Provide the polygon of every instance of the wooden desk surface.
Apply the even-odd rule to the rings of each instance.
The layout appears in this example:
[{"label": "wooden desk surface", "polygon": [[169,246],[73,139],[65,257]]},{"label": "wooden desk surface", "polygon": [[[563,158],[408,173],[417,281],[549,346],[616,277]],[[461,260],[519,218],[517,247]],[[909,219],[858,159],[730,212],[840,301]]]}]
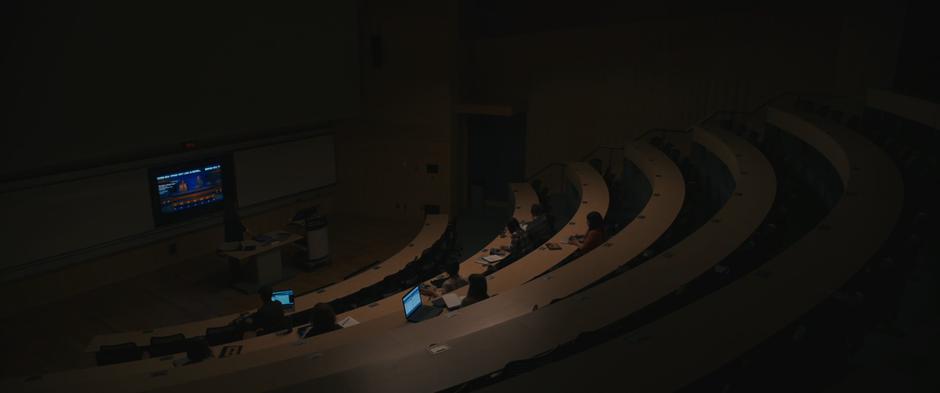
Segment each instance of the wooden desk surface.
[{"label": "wooden desk surface", "polygon": [[[378,313],[372,310],[379,306],[367,307],[368,313],[357,313],[364,310],[352,310],[352,315],[361,322],[373,320],[350,328],[327,334],[309,340],[299,341],[304,345],[286,345],[246,355],[244,348],[241,355],[214,362],[213,371],[203,371],[217,374],[247,366],[270,363],[308,353],[313,353],[344,344],[372,341],[383,334],[391,334],[396,330],[407,330],[417,328],[437,330],[430,322],[458,321],[468,319],[459,317],[465,312],[487,303],[499,304],[495,302],[486,301],[465,310],[460,310],[421,324],[407,324],[400,312],[400,296],[392,297],[388,312]],[[582,188],[582,196],[587,203],[582,203],[577,215],[584,217],[591,209],[605,212],[609,201],[605,184],[598,174],[586,164],[576,163],[569,165],[569,176],[578,180],[577,184]],[[519,284],[552,266],[574,250],[570,249],[548,253],[531,254],[497,273],[501,274],[509,268],[520,269],[525,266],[529,266],[529,273],[525,275],[518,273],[512,275],[520,277]],[[101,382],[105,385],[101,388],[120,390],[136,385],[142,388],[140,374],[131,373],[115,375],[113,382],[123,380],[128,381],[129,385],[106,383],[95,378],[85,378],[79,373],[69,375],[69,382],[87,383]],[[247,350],[250,346],[259,349],[267,348],[272,342],[260,343],[261,339],[272,338],[274,345],[298,342],[296,335],[284,336],[274,336],[268,335],[257,339],[244,341]],[[586,230],[586,224],[583,218],[574,225],[567,225],[551,240],[556,242],[567,239],[571,234],[580,233]],[[490,293],[497,293],[505,285],[511,285],[507,279],[492,287],[495,277],[491,282]],[[48,384],[43,383],[30,386],[40,389],[42,385],[53,386],[51,377]],[[174,374],[187,368],[172,369]],[[524,311],[531,311],[531,305],[526,305]],[[192,378],[181,375],[184,380]],[[475,317],[474,321],[483,320]],[[405,327],[410,329],[395,329]]]},{"label": "wooden desk surface", "polygon": [[[148,374],[173,368],[172,362],[176,358],[183,358],[183,353],[170,357],[152,358],[139,361],[114,365],[84,369],[70,370],[56,375],[63,380],[71,380],[75,378],[80,378],[87,381],[100,379],[115,374]],[[515,204],[514,217],[522,222],[531,219],[529,209],[532,204],[538,203],[538,197],[529,183],[514,183],[510,185]],[[428,216],[425,222],[424,234],[419,234],[415,241],[422,244],[431,239],[434,233],[438,233],[439,237],[447,223],[446,216]],[[354,291],[359,289],[351,286],[370,278],[368,273],[380,271],[374,267],[349,279],[326,288],[318,294],[328,291],[335,296],[343,296],[335,294],[345,291]],[[292,342],[296,340],[296,335],[284,336],[272,336],[255,337],[227,345],[243,345],[252,340],[259,340],[258,344],[249,346],[248,350],[255,348],[264,348]],[[466,263],[462,265],[462,274],[468,275],[475,272],[482,272],[481,265],[474,263]],[[498,247],[509,244],[509,237],[498,236],[483,249]],[[394,262],[389,259],[380,266],[384,267],[381,274],[387,274]],[[224,344],[213,348],[214,353],[219,353]],[[302,303],[300,296],[295,300],[299,310]],[[315,299],[308,299],[309,307],[313,307]],[[469,260],[479,258],[475,253]],[[408,247],[414,247],[416,243],[412,242]],[[385,277],[370,277],[379,280]],[[395,321],[396,327],[399,321]]]},{"label": "wooden desk surface", "polygon": [[[697,134],[695,139],[723,159],[733,159],[728,168],[738,168],[735,194],[715,216],[721,220],[710,222],[674,247],[636,268],[595,287],[552,305],[501,323],[490,323],[491,313],[472,316],[484,320],[482,329],[455,335],[445,341],[429,341],[447,344],[451,349],[433,356],[421,345],[397,342],[371,349],[388,357],[371,361],[351,360],[343,353],[323,353],[324,362],[282,362],[277,366],[291,368],[291,374],[301,375],[294,389],[312,389],[352,391],[397,390],[436,391],[499,369],[509,361],[530,357],[571,339],[581,332],[598,328],[633,312],[670,293],[725,257],[747,239],[769,210],[775,193],[775,178],[769,163],[752,147],[733,135],[721,134],[715,137]],[[260,373],[236,379],[255,389],[261,385],[252,385]],[[710,146],[717,143],[730,147],[728,155]],[[200,382],[192,385],[193,391],[210,385]],[[556,280],[564,280],[564,273],[559,270]],[[570,376],[572,381],[581,380],[579,376]],[[530,283],[517,291],[529,289]]]},{"label": "wooden desk surface", "polygon": [[[580,288],[628,260],[643,250],[669,226],[681,206],[684,193],[683,183],[678,171],[660,152],[654,152],[661,155],[661,163],[668,164],[665,171],[655,171],[661,177],[650,176],[657,191],[673,190],[651,199],[643,214],[648,218],[635,220],[628,228],[622,231],[610,242],[611,246],[599,249],[560,269],[547,278],[534,281],[522,286],[543,293],[539,298],[520,292],[520,288],[515,288],[500,295],[471,307],[423,323],[392,330],[382,334],[378,330],[364,337],[354,332],[357,328],[395,321],[400,324],[401,317],[380,319],[371,324],[365,324],[333,333],[357,337],[357,341],[350,341],[350,351],[342,356],[343,362],[335,358],[329,364],[338,366],[396,352],[401,350],[378,348],[397,343],[409,341],[447,340],[447,337],[462,336],[523,314],[530,313],[534,304],[547,304],[550,300]],[[245,369],[241,367],[267,364],[284,364],[281,359],[297,358],[298,353],[317,354],[323,352],[326,335],[304,341],[298,346],[289,346],[259,353],[267,356],[241,356],[217,363],[213,370],[173,370],[174,375],[179,371],[188,371],[189,376],[178,374],[183,379],[208,377],[207,373],[218,375],[229,375],[225,366],[242,363],[239,374],[255,372],[255,368]],[[625,250],[631,247],[635,250],[629,255],[616,255],[618,263],[609,262],[616,253],[611,251],[605,256],[599,250]],[[564,277],[575,277],[579,284],[573,284]],[[360,350],[370,351],[371,355],[366,357]],[[637,239],[632,245],[630,241],[619,241]],[[594,276],[585,273],[596,272]],[[246,389],[256,389],[257,385]],[[610,269],[603,268],[605,263]]]},{"label": "wooden desk surface", "polygon": [[[571,222],[563,226],[548,242],[560,243],[575,234],[583,234],[587,228],[585,216],[591,211],[598,210],[605,214],[609,203],[609,197],[606,185],[598,173],[588,165],[583,163],[572,163],[567,166],[568,175],[581,190],[581,203]],[[495,273],[488,275],[488,291],[491,296],[499,295],[528,281],[546,271],[576,250],[575,246],[563,245],[561,250],[550,250],[543,246],[531,252],[524,257]],[[338,320],[350,315],[361,323],[375,320],[379,321],[369,328],[355,326],[364,332],[357,336],[377,334],[387,330],[408,325],[403,315],[401,300],[406,290],[373,303],[339,315]],[[296,341],[296,337],[274,336],[265,336],[258,339],[244,341],[243,354],[250,352],[282,345]],[[484,273],[485,267],[473,261],[487,254],[476,253],[461,265],[461,274],[465,277],[473,273]],[[487,248],[497,247],[509,244],[510,238],[496,238]],[[318,342],[325,346],[331,341],[324,336],[318,336]],[[466,295],[467,286],[453,292],[459,295]],[[336,342],[333,346],[350,342],[348,338]],[[530,197],[537,201],[534,191]],[[426,302],[431,300],[424,296]]]},{"label": "wooden desk surface", "polygon": [[625,339],[616,339],[561,361],[493,386],[484,391],[517,391],[522,388],[543,391],[594,390],[615,382],[621,389],[630,391],[661,392],[674,391],[695,381],[764,341],[814,307],[849,280],[877,251],[890,234],[899,216],[903,200],[903,182],[895,166],[881,150],[865,139],[840,125],[772,107],[768,112],[767,121],[795,135],[816,134],[815,138],[803,140],[829,140],[813,146],[830,160],[848,159],[849,173],[842,173],[847,192],[823,221],[827,227],[820,226],[756,271],[690,305],[632,333]]},{"label": "wooden desk surface", "polygon": [[258,255],[271,251],[292,243],[303,238],[303,236],[285,231],[276,231],[271,233],[265,234],[270,236],[282,234],[286,236],[284,240],[275,240],[263,245],[253,240],[246,241],[242,243],[256,246],[254,250],[222,251],[220,254],[227,257],[242,260],[246,260]]},{"label": "wooden desk surface", "polygon": [[[371,332],[379,332],[407,324],[402,315],[401,299],[407,291],[404,291],[380,300],[372,304],[360,307],[338,315],[338,321],[349,315],[361,323],[367,321],[390,317],[372,326]],[[531,220],[529,210],[532,205],[539,202],[538,197],[529,183],[512,183],[510,186],[513,194],[514,208],[514,218],[521,220]],[[244,340],[226,345],[242,345],[242,355],[246,353],[293,343],[297,341],[296,335],[279,336],[275,335],[268,335]],[[487,268],[482,265],[474,262],[481,257],[489,254],[482,252],[473,254],[460,264],[460,273],[463,278],[475,273],[483,274]],[[511,240],[508,236],[497,236],[482,249],[498,248],[502,246],[508,246]],[[224,346],[219,346],[212,349],[217,353]],[[428,297],[421,295],[426,302],[431,301]],[[465,295],[466,287],[458,293]],[[493,287],[489,287],[490,293],[495,293]]]},{"label": "wooden desk surface", "polygon": [[[350,278],[313,292],[295,297],[295,310],[300,311],[311,308],[319,302],[324,302],[350,294],[379,281],[387,275],[399,270],[416,258],[442,236],[448,224],[448,215],[428,215],[416,237],[404,248],[383,262]],[[225,326],[237,318],[240,314],[229,314],[213,318],[143,331],[125,332],[95,336],[85,348],[86,352],[96,352],[101,345],[107,345],[132,342],[142,346],[148,345],[152,336],[163,336],[182,333],[188,337],[203,336],[207,328]]]}]

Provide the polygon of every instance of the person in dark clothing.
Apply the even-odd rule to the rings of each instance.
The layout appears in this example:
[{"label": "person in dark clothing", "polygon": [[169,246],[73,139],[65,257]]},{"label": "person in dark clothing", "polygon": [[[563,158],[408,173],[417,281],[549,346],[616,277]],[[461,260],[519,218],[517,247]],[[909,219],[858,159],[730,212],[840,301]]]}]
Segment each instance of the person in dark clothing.
[{"label": "person in dark clothing", "polygon": [[501,246],[502,250],[508,252],[508,255],[503,259],[495,264],[488,267],[485,274],[490,274],[507,266],[518,260],[531,250],[531,240],[529,235],[526,230],[522,229],[521,226],[516,218],[510,218],[506,227],[507,231],[511,237],[510,245]]},{"label": "person in dark clothing", "polygon": [[530,221],[525,229],[529,236],[531,244],[535,245],[539,245],[547,241],[552,237],[553,229],[548,218],[546,213],[541,205],[537,204],[533,204],[530,210],[533,219]]},{"label": "person in dark clothing", "polygon": [[280,302],[272,299],[273,289],[269,286],[264,286],[258,290],[258,293],[263,305],[250,317],[250,325],[254,330],[261,331],[261,334],[267,333],[288,328],[288,321],[284,313],[282,305]]},{"label": "person in dark clothing", "polygon": [[511,237],[510,245],[506,249],[512,256],[517,258],[529,250],[529,237],[527,232],[522,229],[518,221],[514,218],[510,218],[506,227],[508,232]]},{"label": "person in dark clothing", "polygon": [[240,242],[244,240],[244,235],[246,231],[246,228],[240,219],[239,214],[236,208],[228,206],[226,206],[224,212],[224,218],[223,222],[224,226],[224,238],[225,242]]},{"label": "person in dark clothing", "polygon": [[304,338],[307,338],[332,331],[342,329],[342,327],[336,323],[336,316],[332,307],[327,303],[318,303],[313,307],[310,318],[311,325],[309,330],[305,333]]},{"label": "person in dark clothing", "polygon": [[601,245],[606,239],[606,230],[603,216],[599,212],[593,211],[587,214],[588,229],[583,238],[576,239],[576,243],[579,247],[578,252],[581,256],[586,253]]},{"label": "person in dark clothing", "polygon": [[467,284],[467,280],[466,280],[460,276],[460,263],[451,263],[445,266],[445,271],[449,277],[442,282],[439,288],[428,287],[420,289],[420,292],[426,296],[434,297],[438,297],[462,287]]},{"label": "person in dark clothing", "polygon": [[588,225],[588,229],[585,235],[573,236],[569,238],[568,244],[574,245],[578,247],[573,253],[551,268],[549,271],[553,271],[558,269],[577,259],[602,244],[606,241],[606,230],[603,216],[599,212],[593,211],[588,214],[586,218]]},{"label": "person in dark clothing", "polygon": [[487,287],[487,280],[485,276],[481,274],[471,274],[468,278],[469,285],[467,294],[460,304],[462,308],[486,299],[489,297]]}]

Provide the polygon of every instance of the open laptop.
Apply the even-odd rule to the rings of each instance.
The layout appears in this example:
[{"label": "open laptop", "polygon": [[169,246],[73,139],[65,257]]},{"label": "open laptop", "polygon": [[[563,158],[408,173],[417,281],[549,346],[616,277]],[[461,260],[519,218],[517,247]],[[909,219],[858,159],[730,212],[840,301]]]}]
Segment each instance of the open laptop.
[{"label": "open laptop", "polygon": [[294,307],[294,293],[292,289],[288,289],[286,290],[274,291],[272,295],[272,300],[277,301],[281,303],[282,307],[285,311],[293,311]]},{"label": "open laptop", "polygon": [[430,306],[424,304],[419,290],[420,286],[416,286],[405,295],[403,296],[402,301],[405,315],[407,320],[411,322],[418,322],[435,317],[442,313],[443,309]]}]

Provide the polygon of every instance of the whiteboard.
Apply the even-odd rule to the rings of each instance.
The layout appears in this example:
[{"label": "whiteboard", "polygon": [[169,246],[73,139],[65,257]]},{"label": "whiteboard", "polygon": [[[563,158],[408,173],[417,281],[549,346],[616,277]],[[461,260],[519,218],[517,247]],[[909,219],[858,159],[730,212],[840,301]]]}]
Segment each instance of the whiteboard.
[{"label": "whiteboard", "polygon": [[[0,193],[0,214],[3,224],[0,230],[0,247],[6,250],[4,258],[0,258],[0,270],[26,266],[37,266],[33,263],[122,239],[151,235],[155,228],[152,213],[148,168],[139,168],[31,188]],[[335,183],[334,139],[332,135],[322,135],[295,141],[253,148],[234,152],[236,188],[241,206],[251,206]]]},{"label": "whiteboard", "polygon": [[0,214],[4,221],[0,245],[6,251],[0,267],[5,268],[16,266],[39,259],[55,256],[93,245],[115,240],[130,235],[143,233],[153,228],[147,173],[145,168],[111,174],[0,194]]},{"label": "whiteboard", "polygon": [[245,207],[333,184],[336,180],[335,169],[334,140],[332,134],[298,141],[267,146],[259,148],[234,152],[237,194],[240,207]]}]

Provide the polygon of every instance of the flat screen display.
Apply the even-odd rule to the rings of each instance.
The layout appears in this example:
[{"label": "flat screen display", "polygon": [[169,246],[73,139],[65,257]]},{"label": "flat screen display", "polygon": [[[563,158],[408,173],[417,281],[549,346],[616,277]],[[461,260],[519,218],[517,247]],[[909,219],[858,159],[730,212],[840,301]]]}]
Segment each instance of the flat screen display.
[{"label": "flat screen display", "polygon": [[408,292],[402,299],[404,310],[406,317],[410,317],[421,305],[422,303],[420,295],[419,287],[415,287],[415,288]]},{"label": "flat screen display", "polygon": [[213,211],[221,210],[226,197],[226,186],[224,182],[224,164],[222,159],[189,163],[151,171],[151,181],[154,209],[154,217],[157,225],[189,219]]},{"label": "flat screen display", "polygon": [[294,296],[293,290],[283,290],[281,291],[274,291],[272,295],[272,300],[280,302],[283,308],[293,308]]}]

